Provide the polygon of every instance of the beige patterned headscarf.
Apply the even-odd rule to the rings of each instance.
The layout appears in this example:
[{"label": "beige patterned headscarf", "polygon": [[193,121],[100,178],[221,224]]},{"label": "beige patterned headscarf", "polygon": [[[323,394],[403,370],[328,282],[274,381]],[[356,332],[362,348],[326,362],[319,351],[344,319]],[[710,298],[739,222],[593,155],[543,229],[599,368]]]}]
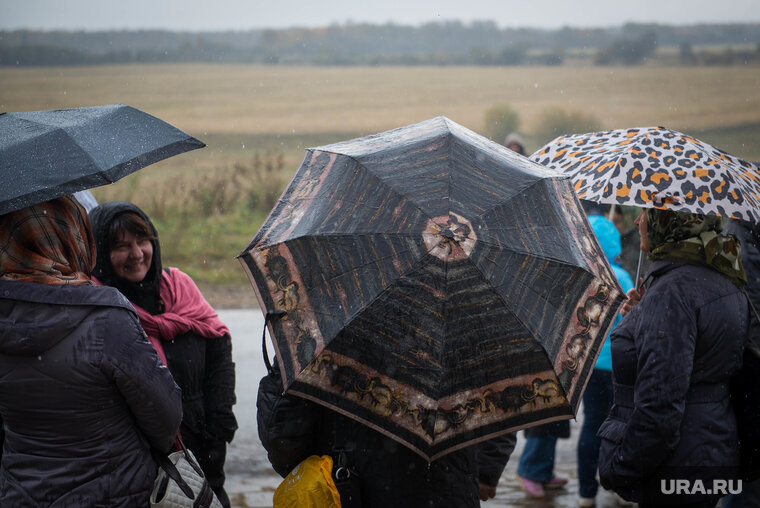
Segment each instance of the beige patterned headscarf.
[{"label": "beige patterned headscarf", "polygon": [[0,216],[0,279],[60,285],[67,284],[92,284],[90,276],[95,260],[95,246],[86,210],[71,196],[66,196],[31,206]]}]

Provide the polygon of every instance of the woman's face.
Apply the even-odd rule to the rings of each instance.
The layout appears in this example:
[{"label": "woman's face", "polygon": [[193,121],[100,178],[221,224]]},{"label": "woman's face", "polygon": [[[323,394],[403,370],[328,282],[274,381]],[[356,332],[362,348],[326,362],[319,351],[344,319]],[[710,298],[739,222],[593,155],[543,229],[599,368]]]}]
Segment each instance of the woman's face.
[{"label": "woman's face", "polygon": [[131,233],[125,231],[117,242],[111,247],[110,256],[110,261],[113,269],[116,275],[121,278],[136,283],[141,282],[147,274],[151,266],[153,251],[152,243],[150,239],[146,237],[138,237]]},{"label": "woman's face", "polygon": [[638,229],[640,237],[640,249],[644,252],[649,252],[650,248],[648,239],[647,234],[647,215],[646,210],[642,210],[639,216],[634,220],[634,224],[638,225]]}]

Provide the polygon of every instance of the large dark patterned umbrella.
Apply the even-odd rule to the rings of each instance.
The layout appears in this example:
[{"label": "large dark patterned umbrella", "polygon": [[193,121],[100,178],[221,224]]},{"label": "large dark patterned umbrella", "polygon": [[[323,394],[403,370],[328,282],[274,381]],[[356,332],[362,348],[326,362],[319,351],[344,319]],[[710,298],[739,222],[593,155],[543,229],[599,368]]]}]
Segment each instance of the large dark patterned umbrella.
[{"label": "large dark patterned umbrella", "polygon": [[36,111],[0,114],[0,179],[3,183],[0,187],[0,215],[8,212],[65,195],[114,182],[127,175],[144,167],[177,154],[205,146],[205,144],[160,119],[126,105],[117,104],[101,106],[58,110]]},{"label": "large dark patterned umbrella", "polygon": [[603,340],[623,295],[583,214],[568,179],[474,133],[441,116],[422,123],[363,138],[309,150],[296,175],[257,234],[240,256],[269,322],[286,391],[310,399],[360,421],[397,440],[429,460],[474,442],[543,422],[573,417]]}]

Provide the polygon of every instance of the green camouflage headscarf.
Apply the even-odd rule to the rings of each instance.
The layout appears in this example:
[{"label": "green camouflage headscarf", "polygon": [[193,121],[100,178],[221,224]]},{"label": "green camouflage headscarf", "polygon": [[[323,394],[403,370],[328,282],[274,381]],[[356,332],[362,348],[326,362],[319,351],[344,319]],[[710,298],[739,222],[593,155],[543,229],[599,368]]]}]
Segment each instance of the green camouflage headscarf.
[{"label": "green camouflage headscarf", "polygon": [[739,257],[740,242],[733,235],[721,234],[722,222],[720,217],[667,210],[647,209],[647,236],[650,248],[650,259],[655,260],[665,259],[709,266],[727,277],[741,289],[746,283],[746,276]]}]

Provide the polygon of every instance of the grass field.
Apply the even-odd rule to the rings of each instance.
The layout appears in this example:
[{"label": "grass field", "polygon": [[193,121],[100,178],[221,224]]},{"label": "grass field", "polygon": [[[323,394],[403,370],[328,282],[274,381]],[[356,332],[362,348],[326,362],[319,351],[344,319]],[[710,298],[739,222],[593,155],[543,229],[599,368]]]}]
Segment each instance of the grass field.
[{"label": "grass field", "polygon": [[135,201],[157,220],[166,264],[184,268],[203,286],[248,284],[234,256],[246,245],[266,215],[267,207],[301,162],[306,148],[390,129],[443,115],[475,131],[482,132],[485,112],[493,104],[508,103],[518,114],[529,153],[549,140],[535,137],[536,121],[542,111],[554,105],[593,115],[605,129],[659,124],[686,132],[738,156],[760,161],[760,67],[567,67],[280,67],[209,65],[132,65],[99,67],[3,68],[0,74],[0,111],[51,109],[123,102],[156,115],[204,141],[209,146],[153,165],[113,185],[93,191],[99,200],[124,199]]}]

